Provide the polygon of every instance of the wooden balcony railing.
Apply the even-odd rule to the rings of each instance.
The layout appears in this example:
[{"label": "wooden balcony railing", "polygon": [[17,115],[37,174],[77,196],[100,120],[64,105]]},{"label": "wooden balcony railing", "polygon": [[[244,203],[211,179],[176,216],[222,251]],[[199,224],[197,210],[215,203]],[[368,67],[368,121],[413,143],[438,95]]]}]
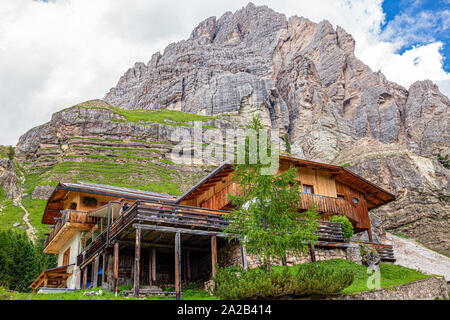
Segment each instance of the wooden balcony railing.
[{"label": "wooden balcony railing", "polygon": [[44,247],[48,247],[47,246],[59,232],[67,223],[87,225],[95,225],[97,222],[97,218],[87,216],[88,212],[84,211],[68,210],[64,210],[66,211],[61,211],[62,217],[54,218],[58,220],[54,226],[52,230],[48,235],[44,243]]},{"label": "wooden balcony railing", "polygon": [[[311,209],[315,203],[320,213],[329,213],[348,216],[347,217],[357,223],[360,219],[359,216],[363,216],[363,212],[359,213],[357,207],[344,199],[316,194],[310,194],[301,192],[301,203],[299,209],[304,210]],[[221,209],[230,203],[227,194],[237,195],[239,192],[239,188],[236,183],[232,182],[213,196],[201,204],[201,208]]]},{"label": "wooden balcony railing", "polygon": [[315,203],[319,212],[324,213],[330,213],[340,215],[345,215],[350,219],[354,221],[358,221],[358,215],[356,207],[349,202],[344,199],[321,195],[315,194],[301,193],[302,200],[300,209],[305,210],[311,209]]}]

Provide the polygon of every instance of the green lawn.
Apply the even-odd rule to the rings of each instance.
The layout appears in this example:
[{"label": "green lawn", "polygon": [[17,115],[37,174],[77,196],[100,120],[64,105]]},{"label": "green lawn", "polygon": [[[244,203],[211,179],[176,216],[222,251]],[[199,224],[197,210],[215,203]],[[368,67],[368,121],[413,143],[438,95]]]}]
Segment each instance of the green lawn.
[{"label": "green lawn", "polygon": [[[102,295],[94,296],[86,296],[82,294],[86,292],[81,290],[73,293],[47,294],[38,294],[13,292],[0,288],[0,299],[10,299],[10,297],[15,300],[114,300],[115,296],[112,292],[104,291]],[[397,265],[381,264],[380,270],[381,272],[381,287],[385,287],[407,283],[430,277],[412,269]],[[353,284],[341,292],[348,294],[369,290],[367,287],[367,280],[370,275],[367,271],[367,267],[356,264],[350,261],[340,259],[336,259],[317,263],[340,269],[352,269],[356,275]],[[191,287],[183,289],[182,300],[217,300],[217,296],[211,296],[205,291]],[[118,300],[129,300],[135,298],[126,298],[120,295],[121,290],[131,290],[130,286],[119,287]],[[148,297],[145,299],[154,300],[172,300],[175,298],[157,297]],[[291,272],[295,274],[301,266],[296,266],[288,267]],[[281,271],[284,267],[274,265],[273,270],[277,272]],[[167,290],[173,291],[173,287]],[[97,288],[96,291],[101,290]]]},{"label": "green lawn", "polygon": [[[85,292],[90,292],[93,290],[81,290],[71,293],[40,294],[34,293],[23,293],[7,290],[1,287],[0,288],[0,300],[76,300],[115,300],[115,296],[113,292],[103,290],[102,295],[84,295]],[[188,289],[183,291],[182,300],[217,300],[218,298],[214,296],[210,296],[206,291],[195,289]],[[175,300],[175,298],[157,297],[157,296],[144,298],[146,300]],[[120,295],[121,291],[120,290],[117,299],[118,300],[138,300],[132,297],[124,297]],[[100,291],[98,287],[95,291]]]},{"label": "green lawn", "polygon": [[[382,263],[380,267],[381,279],[380,283],[382,288],[385,287],[407,283],[430,277],[412,269],[397,265],[386,264]],[[355,277],[353,283],[341,292],[345,293],[352,293],[370,290],[367,286],[367,281],[371,274],[367,267],[360,265],[348,260],[337,259],[330,260],[316,263],[327,265],[339,269],[349,269],[353,270]],[[289,268],[292,273],[298,272],[299,265],[290,267]],[[278,271],[282,270],[283,267],[277,266],[273,268]]]}]

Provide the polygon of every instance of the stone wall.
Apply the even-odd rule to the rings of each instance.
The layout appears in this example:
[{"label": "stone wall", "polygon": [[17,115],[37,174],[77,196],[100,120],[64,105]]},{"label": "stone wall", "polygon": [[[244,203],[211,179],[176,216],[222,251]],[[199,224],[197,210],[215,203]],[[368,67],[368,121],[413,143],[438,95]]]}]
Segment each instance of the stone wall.
[{"label": "stone wall", "polygon": [[367,291],[351,295],[341,295],[333,299],[344,300],[433,300],[437,298],[444,299],[448,299],[449,297],[448,285],[443,277],[432,277],[401,285],[393,286],[371,291]]},{"label": "stone wall", "polygon": [[[358,245],[352,244],[348,244],[347,248],[334,248],[316,247],[315,249],[316,261],[323,261],[333,259],[347,259],[360,264],[361,262],[361,258]],[[230,243],[218,250],[218,262],[220,266],[232,266],[237,267],[242,265],[242,257],[241,250],[238,243]],[[300,255],[289,253],[286,257],[286,262],[288,266],[309,262],[311,261],[309,253]],[[260,266],[262,263],[262,257],[255,255],[247,254],[247,262],[249,268],[254,268]],[[281,261],[276,260],[272,262],[275,264],[282,265]]]}]

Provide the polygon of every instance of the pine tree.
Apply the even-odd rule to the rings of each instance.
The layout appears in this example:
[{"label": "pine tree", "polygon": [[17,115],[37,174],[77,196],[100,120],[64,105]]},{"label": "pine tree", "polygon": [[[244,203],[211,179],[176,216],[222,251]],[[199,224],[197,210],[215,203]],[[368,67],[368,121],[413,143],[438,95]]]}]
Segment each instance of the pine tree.
[{"label": "pine tree", "polygon": [[[267,270],[270,271],[271,261],[275,258],[282,259],[289,250],[297,253],[305,253],[309,248],[309,244],[314,244],[317,240],[317,212],[315,208],[301,213],[299,211],[301,200],[300,184],[295,179],[297,171],[293,167],[278,176],[262,174],[265,165],[261,163],[252,164],[248,162],[249,157],[245,157],[245,163],[234,165],[234,180],[240,188],[239,195],[229,195],[230,200],[237,209],[226,215],[230,223],[226,231],[233,235],[232,239],[238,239],[247,249],[249,253],[260,255],[264,260]],[[249,128],[259,132],[263,127],[258,119],[254,118]],[[246,139],[245,153],[249,155],[249,139]],[[268,154],[273,151],[269,147]],[[259,147],[252,149],[257,152]]]}]

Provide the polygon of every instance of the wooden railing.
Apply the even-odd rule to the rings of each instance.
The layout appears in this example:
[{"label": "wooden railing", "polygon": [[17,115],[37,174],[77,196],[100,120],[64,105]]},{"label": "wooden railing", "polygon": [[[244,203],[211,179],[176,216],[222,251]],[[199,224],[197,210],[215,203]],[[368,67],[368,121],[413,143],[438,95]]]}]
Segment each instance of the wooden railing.
[{"label": "wooden railing", "polygon": [[200,228],[209,228],[221,230],[229,224],[225,219],[223,215],[228,212],[224,211],[177,205],[161,205],[150,203],[143,203],[138,206],[138,218],[145,221],[158,223],[161,224],[174,224]]},{"label": "wooden railing", "polygon": [[58,233],[63,227],[67,223],[72,223],[88,225],[95,225],[97,222],[97,218],[87,216],[88,212],[84,211],[70,210],[61,211],[62,216],[54,219],[57,221],[52,230],[48,235],[44,243],[44,247],[46,247]]},{"label": "wooden railing", "polygon": [[132,221],[133,221],[137,214],[136,207],[139,202],[137,201],[129,208],[115,220],[112,222],[109,230],[108,227],[93,240],[77,257],[77,265],[79,266],[87,261],[104,247],[108,242],[112,238],[118,233]]},{"label": "wooden railing", "polygon": [[300,209],[307,210],[311,208],[316,204],[319,212],[324,213],[331,213],[339,215],[345,215],[350,219],[354,221],[358,221],[358,215],[356,207],[349,202],[344,199],[327,196],[319,195],[315,194],[301,193],[301,205]]},{"label": "wooden railing", "polygon": [[224,211],[207,209],[185,206],[169,204],[161,204],[149,202],[143,202],[137,201],[112,223],[109,229],[105,230],[92,241],[77,257],[77,265],[81,265],[85,263],[90,259],[106,245],[109,239],[112,239],[136,219],[152,223],[175,225],[189,225],[190,227],[205,228],[213,228],[220,231],[228,223],[223,217]]},{"label": "wooden railing", "polygon": [[[301,203],[299,209],[304,210],[311,209],[315,203],[319,212],[324,213],[329,213],[348,216],[347,217],[355,222],[360,221],[359,216],[363,217],[365,214],[358,212],[358,208],[344,199],[316,194],[310,194],[302,192],[301,195]],[[239,193],[239,188],[236,183],[232,182],[220,191],[210,198],[202,203],[201,207],[206,209],[207,208],[219,209],[224,207],[230,203],[227,194],[236,195]],[[362,206],[359,210],[365,210]],[[367,212],[367,207],[365,209]]]}]

